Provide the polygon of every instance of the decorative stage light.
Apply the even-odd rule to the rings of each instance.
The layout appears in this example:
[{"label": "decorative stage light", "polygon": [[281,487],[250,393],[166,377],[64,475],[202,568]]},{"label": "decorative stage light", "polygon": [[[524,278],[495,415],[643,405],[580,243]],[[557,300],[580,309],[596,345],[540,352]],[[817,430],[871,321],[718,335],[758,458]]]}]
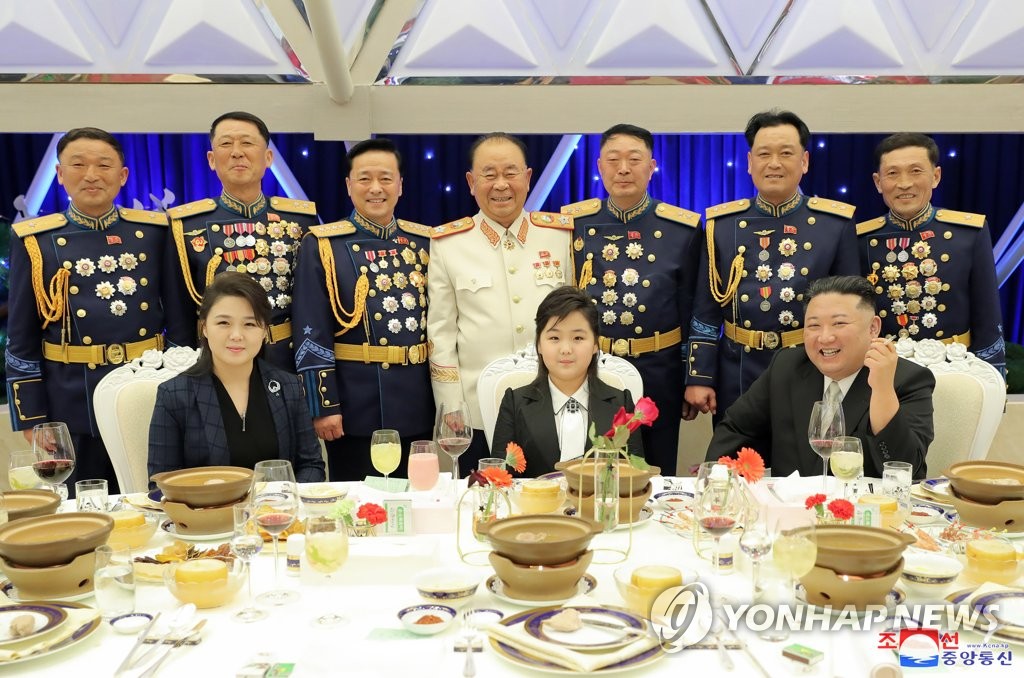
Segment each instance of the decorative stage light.
[{"label": "decorative stage light", "polygon": [[848,189],[847,188],[846,186],[840,186],[839,189],[838,189],[841,194],[846,194]]},{"label": "decorative stage light", "polygon": [[734,162],[731,160],[730,160],[726,162],[726,166],[730,168],[731,168],[734,166]]},{"label": "decorative stage light", "polygon": [[592,181],[598,181],[600,180],[600,176],[598,175],[593,175],[592,179],[594,180]]},{"label": "decorative stage light", "polygon": [[304,157],[308,157],[309,154],[308,149],[304,148],[301,151],[301,155]]},{"label": "decorative stage light", "polygon": [[817,145],[819,149],[824,149],[826,146],[826,142],[824,141],[819,141]]},{"label": "decorative stage light", "polygon": [[432,160],[434,157],[434,152],[431,150],[427,150],[425,153],[425,160]]},{"label": "decorative stage light", "polygon": [[452,188],[450,184],[446,184],[444,188],[445,192],[451,192]]},{"label": "decorative stage light", "polygon": [[952,149],[948,151],[948,157],[953,158],[957,157],[957,151],[954,149]]}]

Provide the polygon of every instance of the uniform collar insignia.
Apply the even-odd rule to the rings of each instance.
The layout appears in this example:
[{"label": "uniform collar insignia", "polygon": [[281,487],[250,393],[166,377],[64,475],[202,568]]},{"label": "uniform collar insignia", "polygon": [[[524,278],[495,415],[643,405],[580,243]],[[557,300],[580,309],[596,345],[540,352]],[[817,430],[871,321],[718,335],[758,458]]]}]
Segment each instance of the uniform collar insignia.
[{"label": "uniform collar insignia", "polygon": [[220,204],[224,207],[246,218],[253,218],[265,211],[267,203],[266,197],[261,193],[254,202],[247,204],[233,197],[224,190],[219,199]]},{"label": "uniform collar insignia", "polygon": [[65,214],[68,220],[82,226],[95,230],[105,230],[118,219],[118,211],[116,206],[112,206],[109,211],[98,217],[94,217],[87,215],[76,209],[72,203],[69,207]]},{"label": "uniform collar insignia", "polygon": [[606,206],[609,213],[624,223],[627,223],[643,214],[647,210],[651,203],[650,195],[646,193],[638,204],[627,210],[622,210],[615,205],[610,198],[606,201]]},{"label": "uniform collar insignia", "polygon": [[387,226],[382,226],[364,217],[354,210],[351,217],[352,222],[359,228],[383,240],[391,240],[395,235],[397,228],[397,221],[393,215],[390,222]]},{"label": "uniform collar insignia", "polygon": [[934,207],[929,202],[919,213],[908,219],[901,217],[890,210],[888,217],[891,222],[898,227],[904,230],[911,231],[916,229],[917,227],[930,221],[934,213]]},{"label": "uniform collar insignia", "polygon": [[524,216],[517,230],[514,224],[507,229],[500,226],[493,226],[488,222],[486,217],[481,217],[480,229],[488,241],[492,248],[497,247],[500,242],[505,241],[507,250],[515,246],[512,244],[517,240],[521,245],[525,245],[529,229],[530,221]]},{"label": "uniform collar insignia", "polygon": [[778,205],[774,205],[766,200],[759,194],[756,196],[755,204],[758,210],[772,217],[782,217],[796,210],[802,204],[803,196],[798,192],[788,199]]}]

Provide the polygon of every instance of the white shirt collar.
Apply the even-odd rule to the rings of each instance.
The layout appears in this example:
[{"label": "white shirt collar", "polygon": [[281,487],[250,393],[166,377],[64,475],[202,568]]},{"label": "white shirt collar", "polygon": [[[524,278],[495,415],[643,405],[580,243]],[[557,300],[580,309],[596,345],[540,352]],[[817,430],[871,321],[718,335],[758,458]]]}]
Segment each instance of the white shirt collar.
[{"label": "white shirt collar", "polygon": [[[863,367],[854,373],[842,379],[837,381],[841,390],[842,399],[845,397]],[[824,400],[829,386],[834,380],[827,376],[823,376],[823,381],[822,400]]]},{"label": "white shirt collar", "polygon": [[568,396],[563,393],[554,385],[549,377],[548,382],[552,400],[554,414],[559,414],[570,397],[575,398],[586,413],[589,402],[589,385],[586,379],[581,386],[572,396]]}]

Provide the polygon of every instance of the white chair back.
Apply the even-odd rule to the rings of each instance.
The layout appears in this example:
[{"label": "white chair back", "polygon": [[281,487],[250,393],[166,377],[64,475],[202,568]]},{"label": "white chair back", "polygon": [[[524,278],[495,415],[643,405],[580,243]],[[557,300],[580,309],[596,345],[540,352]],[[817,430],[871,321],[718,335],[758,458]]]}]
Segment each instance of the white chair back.
[{"label": "white chair back", "polygon": [[[487,445],[491,447],[498,411],[506,390],[518,388],[531,382],[537,377],[538,356],[532,344],[525,349],[495,360],[485,366],[478,378],[478,397]],[[599,353],[598,362],[598,377],[606,383],[620,390],[629,390],[634,402],[643,395],[643,384],[641,376],[634,366],[623,358],[604,353]]]},{"label": "white chair back", "polygon": [[142,357],[115,369],[101,379],[94,392],[94,410],[102,439],[110,457],[121,492],[126,493],[147,491],[149,484],[148,463],[149,431],[158,385],[192,366],[198,358],[199,350],[186,347],[174,347],[162,352],[155,350],[146,351]]}]

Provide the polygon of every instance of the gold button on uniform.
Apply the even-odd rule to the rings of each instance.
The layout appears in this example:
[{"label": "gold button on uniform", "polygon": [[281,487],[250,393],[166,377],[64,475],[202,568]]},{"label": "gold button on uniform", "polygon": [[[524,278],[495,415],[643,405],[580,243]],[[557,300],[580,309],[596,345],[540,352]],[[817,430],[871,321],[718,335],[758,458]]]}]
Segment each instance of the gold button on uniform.
[{"label": "gold button on uniform", "polygon": [[389,363],[382,363],[381,366],[382,369],[389,369],[390,365]]},{"label": "gold button on uniform", "polygon": [[220,247],[216,247],[214,251],[216,255],[222,255],[223,253],[223,249]]},{"label": "gold button on uniform", "polygon": [[144,262],[145,261],[147,260],[147,254],[143,252],[139,254],[139,260]]},{"label": "gold button on uniform", "polygon": [[353,244],[352,247],[352,251],[357,252],[361,251],[360,245],[356,244]]},{"label": "gold button on uniform", "polygon": [[511,274],[515,274],[517,271],[517,267],[513,266],[510,266],[508,270],[508,273]]},{"label": "gold button on uniform", "polygon": [[740,228],[744,228],[747,226],[747,222],[745,220],[741,220],[738,224]]},{"label": "gold button on uniform", "polygon": [[377,293],[375,289],[371,289],[368,291],[368,295],[371,297],[375,297]]},{"label": "gold button on uniform", "polygon": [[869,243],[871,247],[876,247],[878,244],[878,240],[874,238],[873,238],[869,240]]},{"label": "gold button on uniform", "polygon": [[656,259],[656,256],[653,254],[649,254],[648,257],[648,261],[653,263]]},{"label": "gold button on uniform", "polygon": [[746,249],[746,248],[744,245],[740,245],[737,249],[738,253],[742,254],[745,253]]},{"label": "gold button on uniform", "polygon": [[60,236],[57,240],[57,244],[60,246],[64,246],[67,242],[65,238]]},{"label": "gold button on uniform", "polygon": [[885,318],[887,315],[887,311],[883,309],[879,311],[879,316],[883,318]]},{"label": "gold button on uniform", "polygon": [[148,310],[149,306],[148,302],[143,302],[140,304],[140,308],[143,312],[144,311]]},{"label": "gold button on uniform", "polygon": [[638,335],[642,334],[643,333],[643,329],[641,326],[637,326],[634,328],[634,332]]},{"label": "gold button on uniform", "polygon": [[218,224],[214,224],[210,227],[213,232],[218,232],[220,231],[220,227]]},{"label": "gold button on uniform", "polygon": [[801,270],[801,275],[806,276],[808,275],[809,271],[810,270],[806,267],[802,267]]},{"label": "gold button on uniform", "polygon": [[517,304],[520,303],[521,299],[521,297],[517,295],[512,297],[512,301]]},{"label": "gold button on uniform", "polygon": [[803,245],[803,249],[808,251],[812,249],[812,243],[810,242],[805,242]]},{"label": "gold button on uniform", "polygon": [[751,326],[751,322],[749,320],[745,320],[744,322],[744,326],[745,328],[749,328]]},{"label": "gold button on uniform", "polygon": [[83,336],[82,340],[84,345],[91,345],[93,340],[92,340],[91,336]]},{"label": "gold button on uniform", "polygon": [[70,270],[73,266],[72,262],[68,261],[64,261],[66,262],[63,262],[63,267],[66,269]]},{"label": "gold button on uniform", "polygon": [[740,298],[741,302],[747,302],[749,299],[749,295],[745,294],[742,294]]},{"label": "gold button on uniform", "polygon": [[388,341],[387,338],[382,338],[379,340],[379,344],[382,345],[387,345]]},{"label": "gold button on uniform", "polygon": [[69,287],[69,293],[72,294],[78,294],[79,290],[78,286],[73,285]]},{"label": "gold button on uniform", "polygon": [[139,333],[140,336],[145,337],[148,333],[146,329],[144,328],[140,328]]},{"label": "gold button on uniform", "polygon": [[807,223],[813,225],[816,221],[815,217],[811,216],[807,218]]},{"label": "gold button on uniform", "polygon": [[944,333],[942,330],[940,330],[936,332],[936,337],[939,338],[943,337]]},{"label": "gold button on uniform", "polygon": [[590,236],[596,235],[596,230],[595,228],[592,228],[588,229],[588,235],[592,235]]},{"label": "gold button on uniform", "polygon": [[642,304],[637,307],[638,312],[642,312],[641,313],[646,311],[646,306]]},{"label": "gold button on uniform", "polygon": [[374,319],[378,321],[382,319],[382,314],[378,312],[374,314]]},{"label": "gold button on uniform", "polygon": [[662,231],[658,230],[654,231],[654,237],[657,238],[661,238],[662,236]]},{"label": "gold button on uniform", "polygon": [[943,253],[940,258],[942,262],[948,262],[950,258],[949,254]]},{"label": "gold button on uniform", "polygon": [[143,286],[148,286],[148,279],[146,278],[141,278],[140,280],[140,284]]},{"label": "gold button on uniform", "polygon": [[76,315],[81,318],[86,316],[87,314],[85,310],[83,309],[79,309],[76,311]]},{"label": "gold button on uniform", "polygon": [[940,304],[937,306],[937,310],[940,312],[945,312],[946,308],[946,305],[944,304]]},{"label": "gold button on uniform", "polygon": [[517,325],[515,328],[516,333],[520,334],[524,332],[524,327],[521,325]]},{"label": "gold button on uniform", "polygon": [[951,231],[947,231],[943,233],[943,238],[948,240],[952,238],[952,233]]},{"label": "gold button on uniform", "polygon": [[649,280],[643,280],[642,282],[642,286],[646,288],[650,286],[650,284],[651,284]]}]

